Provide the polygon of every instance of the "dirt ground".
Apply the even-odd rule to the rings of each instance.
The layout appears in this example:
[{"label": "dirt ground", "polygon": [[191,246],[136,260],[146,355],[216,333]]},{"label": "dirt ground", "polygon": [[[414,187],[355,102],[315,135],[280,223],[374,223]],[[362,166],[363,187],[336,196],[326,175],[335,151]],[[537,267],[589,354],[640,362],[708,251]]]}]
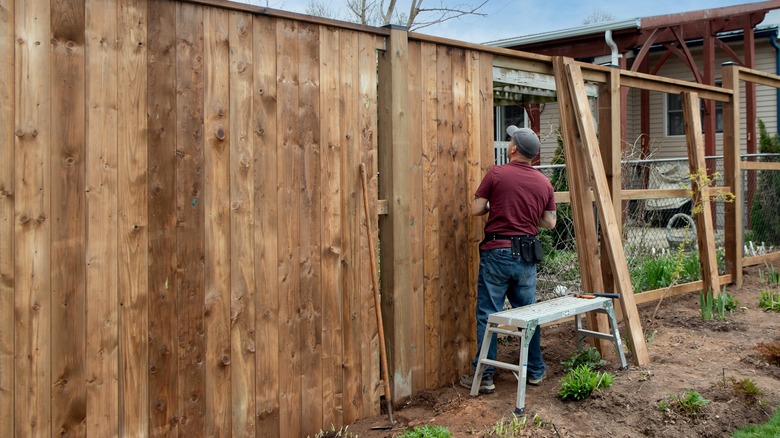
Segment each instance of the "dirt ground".
[{"label": "dirt ground", "polygon": [[[728,437],[735,428],[766,422],[780,403],[780,367],[762,362],[754,348],[759,342],[780,342],[780,313],[767,312],[758,308],[759,291],[765,287],[758,275],[758,267],[747,268],[743,287],[739,291],[731,287],[727,289],[744,308],[727,315],[725,321],[701,321],[698,292],[664,300],[654,322],[650,319],[657,302],[640,305],[639,310],[649,344],[650,363],[642,368],[630,364],[629,370],[622,372],[615,357],[604,368],[615,376],[613,385],[580,402],[564,402],[555,397],[563,374],[561,363],[577,349],[572,322],[544,328],[542,332],[542,350],[548,369],[548,379],[539,387],[527,386],[526,403],[527,425],[523,437],[548,437]],[[510,371],[498,370],[495,378],[496,392],[471,399],[468,390],[455,384],[433,391],[423,392],[395,410],[397,424],[392,430],[372,430],[373,426],[388,425],[387,415],[365,419],[349,426],[349,432],[360,437],[392,437],[400,435],[407,428],[429,424],[445,426],[456,436],[482,436],[503,417],[511,420],[516,394],[516,379]],[[682,394],[687,388],[697,391],[709,402],[700,415],[693,419],[659,410],[657,404],[675,394]],[[722,385],[726,381],[751,379],[763,394],[764,406],[747,402],[733,391],[733,385]],[[507,362],[517,355],[517,342],[499,346],[499,358]],[[534,425],[533,417],[537,415],[542,425]]]}]

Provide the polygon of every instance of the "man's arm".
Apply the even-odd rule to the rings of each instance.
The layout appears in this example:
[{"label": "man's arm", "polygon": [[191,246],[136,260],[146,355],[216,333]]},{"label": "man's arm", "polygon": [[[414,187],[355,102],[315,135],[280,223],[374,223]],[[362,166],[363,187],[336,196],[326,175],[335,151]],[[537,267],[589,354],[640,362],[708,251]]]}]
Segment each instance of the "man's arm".
[{"label": "man's arm", "polygon": [[489,209],[488,201],[486,198],[476,197],[475,198],[472,203],[471,210],[471,216],[480,216],[488,213]]},{"label": "man's arm", "polygon": [[551,229],[556,226],[557,218],[557,211],[545,211],[539,221],[538,227]]}]

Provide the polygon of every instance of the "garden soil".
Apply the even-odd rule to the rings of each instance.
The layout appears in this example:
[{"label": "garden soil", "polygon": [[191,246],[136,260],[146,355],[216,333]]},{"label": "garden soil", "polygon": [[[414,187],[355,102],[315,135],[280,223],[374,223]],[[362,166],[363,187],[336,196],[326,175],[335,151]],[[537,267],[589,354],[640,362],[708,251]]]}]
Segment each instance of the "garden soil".
[{"label": "garden soil", "polygon": [[[651,317],[657,302],[640,305],[639,312],[648,342],[650,363],[641,367],[634,366],[629,359],[629,370],[621,371],[614,353],[604,368],[615,376],[613,385],[580,402],[564,402],[556,397],[564,373],[560,364],[576,351],[573,322],[546,327],[542,330],[542,350],[548,369],[548,377],[541,386],[527,386],[524,437],[729,437],[734,429],[767,421],[780,404],[780,367],[766,363],[754,348],[759,343],[780,342],[780,313],[764,311],[758,307],[759,294],[766,286],[759,276],[760,267],[746,268],[743,287],[737,291],[733,286],[726,289],[739,301],[739,308],[722,320],[701,321],[698,292],[664,299],[653,321]],[[456,436],[484,436],[499,420],[512,420],[516,394],[516,379],[510,371],[498,370],[494,381],[497,389],[494,393],[473,398],[469,396],[469,390],[454,383],[446,387],[420,393],[395,409],[396,426],[388,430],[373,430],[372,427],[388,425],[387,414],[365,419],[349,426],[348,431],[360,437],[395,437],[416,426],[435,425],[447,427]],[[660,410],[657,404],[690,389],[699,392],[708,402],[699,415],[691,417]],[[750,379],[763,394],[760,403],[745,397],[735,390],[732,382]],[[518,356],[517,341],[499,346],[499,359],[509,362]]]}]

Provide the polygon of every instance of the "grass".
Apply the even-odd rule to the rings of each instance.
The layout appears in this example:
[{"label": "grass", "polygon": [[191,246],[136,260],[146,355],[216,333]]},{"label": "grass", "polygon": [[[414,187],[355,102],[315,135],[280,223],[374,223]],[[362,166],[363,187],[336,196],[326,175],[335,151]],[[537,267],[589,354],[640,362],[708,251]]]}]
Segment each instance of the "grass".
[{"label": "grass", "polygon": [[773,416],[767,423],[760,425],[753,425],[738,429],[732,434],[732,438],[775,438],[780,437],[780,409],[778,409]]},{"label": "grass", "polygon": [[760,292],[758,307],[771,311],[780,312],[780,292],[765,289]]},{"label": "grass", "polygon": [[558,393],[558,397],[565,401],[570,400],[578,401],[589,397],[594,391],[611,386],[614,377],[609,373],[596,371],[586,364],[583,364],[569,371],[561,380],[561,388]]},{"label": "grass", "polygon": [[694,417],[701,413],[704,407],[708,404],[708,400],[704,399],[698,392],[688,389],[681,395],[674,394],[667,399],[658,403],[658,408],[663,411],[666,412],[672,411],[687,417]]}]

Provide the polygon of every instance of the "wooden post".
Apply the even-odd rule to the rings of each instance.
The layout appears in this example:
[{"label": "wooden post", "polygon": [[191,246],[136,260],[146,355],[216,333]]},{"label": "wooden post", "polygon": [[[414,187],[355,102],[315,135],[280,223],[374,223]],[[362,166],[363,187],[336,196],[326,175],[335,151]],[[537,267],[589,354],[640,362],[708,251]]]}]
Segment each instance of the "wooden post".
[{"label": "wooden post", "polygon": [[635,301],[622,243],[621,236],[606,178],[591,110],[586,96],[583,77],[579,66],[570,58],[558,58],[553,61],[560,68],[565,66],[573,105],[584,151],[583,156],[585,168],[590,170],[593,180],[593,189],[596,200],[609,259],[616,282],[617,291],[620,295],[622,308],[627,327],[635,364],[639,366],[649,363],[649,357]]},{"label": "wooden post", "polygon": [[[584,158],[578,147],[578,137],[572,111],[571,101],[569,97],[569,84],[566,79],[563,58],[557,57],[553,60],[560,118],[560,125],[567,165],[566,172],[570,193],[577,245],[578,258],[583,289],[592,292],[604,291],[604,286],[598,254],[598,243],[593,206],[589,192],[590,183],[587,172],[578,165]],[[588,326],[593,330],[606,333],[609,331],[607,315],[592,312],[587,315]],[[603,340],[596,340],[595,344],[601,353],[606,353],[609,349],[609,343]]]},{"label": "wooden post", "polygon": [[723,142],[724,168],[723,183],[736,197],[734,202],[728,202],[724,204],[725,220],[725,247],[726,273],[732,275],[732,281],[739,289],[742,285],[742,265],[743,229],[742,210],[745,205],[742,190],[742,182],[740,164],[740,85],[739,66],[735,64],[725,65],[722,73],[723,87],[734,91],[730,100],[723,105]]},{"label": "wooden post", "polygon": [[406,28],[390,26],[390,34],[386,50],[379,55],[379,87],[378,150],[380,198],[388,199],[388,214],[380,218],[382,283],[381,284],[385,331],[388,335],[389,354],[393,381],[394,398],[397,404],[412,396],[411,368],[412,323],[409,319],[412,291],[411,277],[420,275],[411,273],[410,237],[420,225],[419,221],[412,223],[410,201],[412,196],[408,172],[409,168],[410,148],[408,136],[408,36]]},{"label": "wooden post", "polygon": [[691,182],[693,192],[694,210],[699,210],[695,215],[704,293],[712,292],[713,297],[717,297],[719,290],[719,284],[713,226],[708,187],[701,187],[701,179],[708,176],[706,169],[704,145],[702,139],[701,121],[699,110],[699,100],[698,93],[692,92],[682,92],[681,96],[682,100],[690,173],[697,178]]}]

